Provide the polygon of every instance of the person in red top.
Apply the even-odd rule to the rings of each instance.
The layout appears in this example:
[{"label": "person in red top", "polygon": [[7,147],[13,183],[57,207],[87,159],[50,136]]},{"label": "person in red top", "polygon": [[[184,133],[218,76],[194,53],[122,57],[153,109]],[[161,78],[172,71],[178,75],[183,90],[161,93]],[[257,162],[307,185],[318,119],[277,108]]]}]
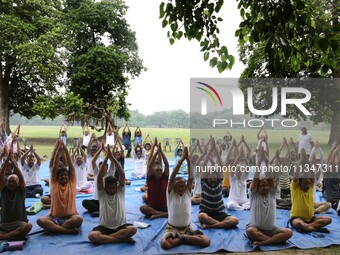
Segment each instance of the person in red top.
[{"label": "person in red top", "polygon": [[[169,171],[169,164],[167,158],[163,152],[160,142],[157,146],[157,140],[155,138],[155,143],[151,150],[150,156],[152,156],[150,161],[147,167],[147,187],[148,185],[146,205],[140,206],[140,211],[144,214],[151,217],[149,219],[161,218],[159,217],[168,218],[167,207],[166,192],[168,183]],[[164,171],[162,171],[162,161],[164,164]],[[156,146],[157,148],[157,152],[153,153]]]},{"label": "person in red top", "polygon": [[48,232],[66,234],[78,234],[79,232],[78,228],[80,227],[83,221],[82,217],[78,215],[76,208],[76,181],[75,170],[73,166],[71,158],[65,146],[60,139],[58,142],[56,161],[58,161],[62,155],[66,157],[66,161],[68,165],[68,169],[64,167],[59,168],[60,163],[54,162],[51,175],[51,210],[50,215],[41,217],[37,220],[37,224]]}]

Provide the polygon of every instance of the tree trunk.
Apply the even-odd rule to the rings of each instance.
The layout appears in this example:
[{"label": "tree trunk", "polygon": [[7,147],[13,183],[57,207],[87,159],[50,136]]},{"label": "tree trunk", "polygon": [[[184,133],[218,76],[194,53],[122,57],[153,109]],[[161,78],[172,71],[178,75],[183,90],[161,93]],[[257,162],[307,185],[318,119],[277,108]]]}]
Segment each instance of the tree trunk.
[{"label": "tree trunk", "polygon": [[9,82],[7,78],[3,78],[2,73],[1,71],[0,74],[0,123],[3,123],[5,127],[5,129],[8,135],[10,133],[9,118],[9,101],[8,86],[8,82]]},{"label": "tree trunk", "polygon": [[336,112],[333,115],[331,123],[331,130],[329,139],[328,144],[328,145],[332,145],[335,141],[340,142],[340,111]]},{"label": "tree trunk", "polygon": [[[339,143],[340,141],[340,109],[336,109],[333,113],[333,115],[331,121],[331,129],[328,145],[332,145],[335,141]],[[338,64],[338,68],[333,72],[333,74],[335,85],[337,88],[336,92],[337,91],[340,91],[340,67]],[[340,105],[340,102],[339,104],[336,100],[335,104],[338,106]]]}]

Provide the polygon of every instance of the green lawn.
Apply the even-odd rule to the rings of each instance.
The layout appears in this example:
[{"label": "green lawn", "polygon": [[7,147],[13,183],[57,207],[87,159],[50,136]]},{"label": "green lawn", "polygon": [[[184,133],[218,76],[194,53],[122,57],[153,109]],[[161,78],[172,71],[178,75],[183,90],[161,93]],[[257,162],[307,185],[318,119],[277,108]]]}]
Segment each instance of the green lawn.
[{"label": "green lawn", "polygon": [[[59,130],[59,126],[22,126],[20,130],[20,138],[26,138],[33,143],[37,151],[41,155],[45,155],[50,156],[55,140],[58,136]],[[164,144],[164,138],[171,138],[171,146],[173,151],[175,144],[175,138],[182,138],[184,144],[189,145],[190,134],[196,138],[200,136],[209,137],[210,135],[210,130],[206,130],[200,131],[194,130],[190,133],[190,129],[162,128],[141,128],[143,135],[143,139],[149,133],[152,138],[157,137],[162,144]],[[280,146],[283,137],[289,138],[292,137],[296,141],[299,130],[267,130],[269,138],[269,142],[271,153]],[[239,140],[242,134],[244,136],[246,141],[255,149],[257,142],[256,136],[258,131],[257,129],[235,129],[229,131],[235,139]],[[329,135],[329,131],[312,131],[311,132],[315,140],[318,140],[325,154],[328,155],[329,147],[327,144]],[[71,126],[67,129],[69,145],[71,142],[72,138],[82,138],[82,129],[78,126]],[[222,137],[226,130],[214,131],[213,136],[217,139]],[[165,154],[172,159],[173,153],[168,150]],[[97,137],[102,136],[103,132],[100,133],[96,132]],[[131,128],[132,135],[135,129],[136,128]],[[12,127],[13,130],[16,127]]]}]

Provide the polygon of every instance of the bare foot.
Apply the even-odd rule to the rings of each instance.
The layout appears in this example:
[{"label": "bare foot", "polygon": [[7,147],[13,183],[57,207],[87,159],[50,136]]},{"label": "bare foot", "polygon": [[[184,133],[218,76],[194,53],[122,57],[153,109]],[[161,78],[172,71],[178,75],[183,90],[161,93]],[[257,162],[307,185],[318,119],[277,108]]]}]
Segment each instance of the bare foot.
[{"label": "bare foot", "polygon": [[321,227],[319,228],[315,228],[316,233],[317,232],[326,233],[330,233],[330,231],[326,228]]},{"label": "bare foot", "polygon": [[150,217],[150,221],[151,220],[161,217],[158,215],[151,215]]},{"label": "bare foot", "polygon": [[121,239],[121,241],[127,243],[131,244],[135,244],[137,242],[132,238],[128,238],[124,239]]},{"label": "bare foot", "polygon": [[67,229],[67,232],[66,230],[65,234],[69,234],[74,235],[79,234],[79,229],[78,228],[75,228],[71,229]]},{"label": "bare foot", "polygon": [[262,244],[262,242],[256,241],[255,242],[254,240],[253,245],[257,246],[261,246]]},{"label": "bare foot", "polygon": [[209,227],[205,224],[201,224],[201,228],[203,229],[207,229]]},{"label": "bare foot", "polygon": [[50,209],[51,207],[51,205],[45,204],[42,206],[42,209]]}]

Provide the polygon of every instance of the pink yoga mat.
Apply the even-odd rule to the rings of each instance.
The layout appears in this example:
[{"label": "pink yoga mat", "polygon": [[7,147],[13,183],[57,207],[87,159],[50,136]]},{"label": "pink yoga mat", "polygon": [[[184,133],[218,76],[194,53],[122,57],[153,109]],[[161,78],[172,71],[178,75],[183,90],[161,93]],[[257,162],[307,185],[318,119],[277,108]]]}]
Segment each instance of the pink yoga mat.
[{"label": "pink yoga mat", "polygon": [[18,250],[22,250],[25,243],[25,241],[7,241],[8,245],[5,245],[3,248],[4,251],[11,251]]}]

